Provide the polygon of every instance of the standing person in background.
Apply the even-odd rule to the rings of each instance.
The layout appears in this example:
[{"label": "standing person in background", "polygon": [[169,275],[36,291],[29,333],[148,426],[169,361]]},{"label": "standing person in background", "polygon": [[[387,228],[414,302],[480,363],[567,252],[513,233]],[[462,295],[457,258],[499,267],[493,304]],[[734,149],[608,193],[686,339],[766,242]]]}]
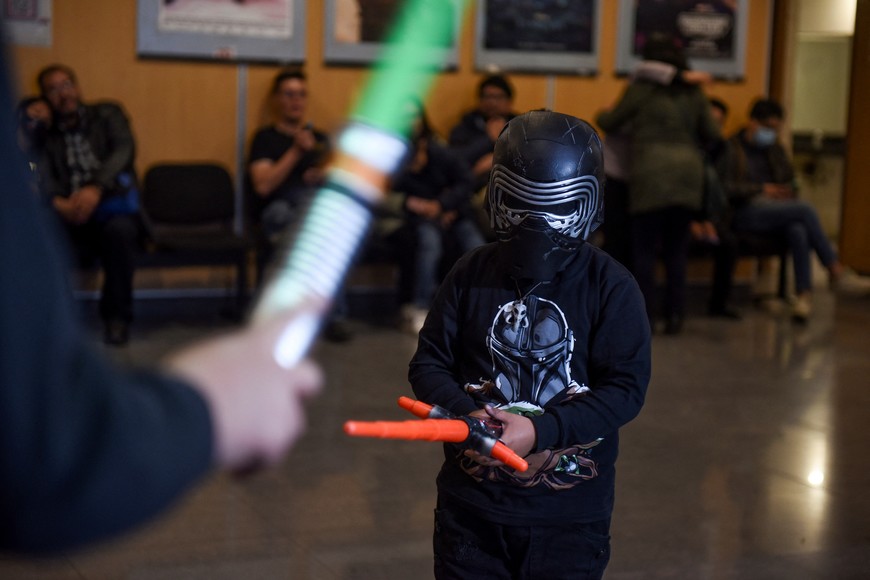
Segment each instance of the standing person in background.
[{"label": "standing person in background", "polygon": [[[0,195],[5,203],[0,216],[0,384],[0,552],[57,553],[117,535],[150,520],[175,502],[214,467],[235,470],[278,461],[289,446],[301,436],[304,425],[302,401],[317,390],[322,380],[309,361],[290,369],[279,366],[272,354],[277,340],[297,318],[290,314],[268,324],[225,335],[171,354],[162,364],[153,369],[121,370],[93,348],[76,318],[58,224],[29,190],[25,158],[17,148],[11,114],[0,117]],[[9,111],[13,108],[5,58],[0,48],[0,110]],[[47,76],[45,87],[50,92],[60,74]],[[81,120],[94,121],[86,108]]]},{"label": "standing person in background", "polygon": [[472,193],[472,176],[470,170],[439,139],[430,126],[422,104],[414,103],[416,121],[412,141],[414,145],[413,154],[406,166],[393,180],[392,189],[404,194],[405,227],[411,239],[409,246],[415,249],[402,262],[402,278],[409,287],[402,290],[402,326],[415,334],[419,331],[429,310],[430,303],[438,283],[440,270],[446,267],[442,258],[447,254],[454,259],[485,242],[473,218],[470,200]]},{"label": "standing person in background", "polygon": [[[604,142],[604,152],[606,181],[605,210],[607,218],[602,226],[604,239],[602,248],[626,267],[631,269],[632,247],[631,221],[629,210],[629,171],[631,159],[631,128],[623,125],[618,132],[608,134]],[[637,66],[632,74],[632,82],[647,82],[660,84],[666,86],[672,84],[678,75],[683,83],[701,85],[710,81],[712,77],[707,73],[700,71],[681,70],[672,64],[660,61],[643,60]]]},{"label": "standing person in background", "polygon": [[719,161],[719,172],[734,210],[733,227],[736,232],[743,231],[786,238],[793,258],[796,298],[792,311],[793,321],[806,323],[812,311],[812,289],[810,251],[814,251],[829,274],[831,283],[845,289],[870,291],[870,285],[841,264],[834,249],[826,237],[815,209],[806,202],[796,199],[796,185],[793,165],[779,139],[784,113],[780,104],[770,99],[759,99],[752,106],[747,124],[728,140],[725,151]]},{"label": "standing person in background", "polygon": [[[615,107],[598,115],[596,121],[605,132],[619,132],[624,126],[629,128],[632,142],[629,182],[629,209],[632,221],[633,270],[644,295],[650,323],[653,328],[657,317],[655,265],[657,250],[660,243],[666,274],[666,290],[662,313],[665,320],[665,334],[676,334],[681,331],[684,317],[687,255],[690,237],[689,224],[692,214],[700,209],[703,183],[703,163],[699,145],[720,138],[720,132],[710,113],[707,99],[697,84],[687,84],[678,73],[669,86],[642,80],[630,84]],[[644,47],[644,59],[664,62],[682,71],[688,69],[683,50],[669,37],[654,36],[648,39]]]},{"label": "standing person in background", "polygon": [[[272,257],[277,243],[284,231],[294,224],[324,179],[324,167],[330,153],[330,142],[326,133],[314,128],[307,118],[308,99],[309,95],[307,77],[303,71],[292,69],[279,72],[273,80],[270,96],[278,119],[274,124],[259,129],[253,137],[248,162],[248,212],[258,237],[258,279],[262,281],[264,269]],[[347,341],[353,336],[344,319],[345,298],[342,294],[336,301],[336,307],[324,329],[324,337],[337,342]]]},{"label": "standing person in background", "polygon": [[129,326],[133,317],[133,280],[136,254],[144,230],[139,212],[137,181],[134,167],[135,143],[127,117],[119,105],[106,101],[87,106],[82,101],[75,73],[66,65],[54,64],[43,69],[38,76],[38,84],[43,96],[51,106],[54,119],[44,145],[45,159],[40,175],[45,194],[64,223],[82,262],[86,263],[98,258],[104,271],[104,281],[100,302],[100,313],[104,323],[104,340],[109,345],[125,345],[129,338]]},{"label": "standing person in background", "polygon": [[479,191],[486,187],[492,165],[492,156],[495,143],[501,131],[509,120],[516,116],[512,109],[514,93],[513,87],[505,76],[499,75],[485,77],[480,83],[478,89],[478,104],[477,108],[464,114],[459,123],[451,130],[448,140],[450,146],[472,171],[474,180],[473,185],[474,191]]}]

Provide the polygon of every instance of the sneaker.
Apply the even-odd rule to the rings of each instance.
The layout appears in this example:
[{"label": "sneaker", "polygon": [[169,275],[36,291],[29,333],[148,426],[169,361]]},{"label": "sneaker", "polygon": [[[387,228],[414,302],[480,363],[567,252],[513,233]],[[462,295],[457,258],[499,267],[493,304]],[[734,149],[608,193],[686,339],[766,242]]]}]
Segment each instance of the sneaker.
[{"label": "sneaker", "polygon": [[400,312],[400,329],[414,335],[418,334],[422,327],[428,314],[428,310],[408,304],[402,306]]},{"label": "sneaker", "polygon": [[122,346],[128,343],[129,339],[129,326],[127,322],[121,319],[112,319],[106,322],[104,330],[104,343],[113,346]]},{"label": "sneaker", "polygon": [[792,312],[791,316],[793,321],[803,324],[807,323],[812,310],[811,296],[809,292],[804,292],[797,297],[792,307]]},{"label": "sneaker", "polygon": [[766,295],[768,296],[757,296],[753,297],[753,303],[756,308],[772,315],[777,316],[783,313],[786,307],[786,303],[781,299],[775,296]]},{"label": "sneaker", "polygon": [[863,296],[870,295],[870,277],[858,275],[853,269],[845,268],[837,276],[831,276],[830,281],[831,288],[838,293],[850,295],[854,295]]}]

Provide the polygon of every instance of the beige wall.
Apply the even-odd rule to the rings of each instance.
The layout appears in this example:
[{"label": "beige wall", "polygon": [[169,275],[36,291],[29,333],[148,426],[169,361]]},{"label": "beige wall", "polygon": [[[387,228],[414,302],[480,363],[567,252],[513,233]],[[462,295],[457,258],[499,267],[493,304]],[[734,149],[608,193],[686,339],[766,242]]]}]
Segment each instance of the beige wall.
[{"label": "beige wall", "polygon": [[[13,47],[20,87],[26,93],[35,91],[35,75],[42,66],[58,60],[76,69],[85,98],[93,100],[109,98],[121,101],[130,114],[139,146],[138,165],[140,171],[158,160],[219,160],[233,170],[236,166],[236,119],[238,66],[231,63],[138,59],[136,55],[136,3],[131,0],[54,1],[53,44],[50,48]],[[553,108],[585,118],[592,118],[598,110],[616,101],[626,81],[614,76],[617,1],[600,2],[604,11],[599,75],[591,78],[535,75],[512,75],[517,90],[516,109],[522,111],[547,105],[548,83],[552,83]],[[315,124],[332,131],[338,127],[366,73],[363,68],[323,66],[323,0],[310,0],[307,4],[307,68],[311,89],[311,117]],[[733,107],[728,130],[740,125],[752,99],[766,92],[772,0],[753,0],[750,4],[746,76],[740,83],[714,83],[707,92],[725,100]],[[474,105],[476,84],[481,77],[473,68],[473,26],[467,22],[461,37],[459,70],[440,74],[429,108],[433,124],[444,134],[463,112]],[[264,98],[277,66],[249,65],[247,78],[246,144],[253,130],[268,119]]]}]

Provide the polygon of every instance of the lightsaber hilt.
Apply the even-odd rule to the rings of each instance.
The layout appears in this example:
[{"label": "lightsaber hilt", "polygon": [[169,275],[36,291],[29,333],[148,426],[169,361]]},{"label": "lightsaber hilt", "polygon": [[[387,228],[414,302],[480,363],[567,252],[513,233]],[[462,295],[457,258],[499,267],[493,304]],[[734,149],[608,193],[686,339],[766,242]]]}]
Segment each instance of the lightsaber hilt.
[{"label": "lightsaber hilt", "polygon": [[[278,260],[273,263],[263,292],[253,310],[252,320],[254,324],[272,319],[276,313],[295,309],[311,298],[329,303],[337,293],[370,227],[374,208],[383,198],[390,176],[401,164],[409,148],[405,139],[361,122],[353,122],[340,134],[337,154],[327,171],[325,183],[316,193],[299,227],[288,231],[279,244]],[[275,346],[275,358],[282,366],[290,367],[299,362],[309,349],[319,331],[321,317],[303,317],[294,322],[295,327],[287,330]]]},{"label": "lightsaber hilt", "polygon": [[402,395],[398,400],[398,405],[404,409],[421,418],[444,419],[452,419],[457,418],[465,421],[469,429],[469,434],[463,445],[474,450],[497,459],[519,471],[525,471],[528,467],[527,462],[520,457],[508,447],[498,440],[501,433],[501,426],[491,421],[469,417],[457,417],[446,409],[437,405],[431,405]]},{"label": "lightsaber hilt", "polygon": [[402,395],[398,400],[398,405],[402,408],[407,410],[418,417],[422,418],[445,419],[451,419],[456,416],[444,408],[437,405],[430,405],[421,401],[412,399]]}]

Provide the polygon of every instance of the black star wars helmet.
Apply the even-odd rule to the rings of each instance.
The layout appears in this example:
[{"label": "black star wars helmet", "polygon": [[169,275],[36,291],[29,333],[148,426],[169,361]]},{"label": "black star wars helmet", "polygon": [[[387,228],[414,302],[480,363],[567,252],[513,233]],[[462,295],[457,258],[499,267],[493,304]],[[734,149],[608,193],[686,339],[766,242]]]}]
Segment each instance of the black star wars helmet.
[{"label": "black star wars helmet", "polygon": [[500,255],[505,260],[512,277],[536,280],[550,280],[565,267],[578,249],[603,220],[603,157],[600,139],[594,129],[587,123],[575,117],[550,111],[533,111],[512,119],[505,127],[496,142],[488,192],[488,207],[491,225],[500,243]]}]

